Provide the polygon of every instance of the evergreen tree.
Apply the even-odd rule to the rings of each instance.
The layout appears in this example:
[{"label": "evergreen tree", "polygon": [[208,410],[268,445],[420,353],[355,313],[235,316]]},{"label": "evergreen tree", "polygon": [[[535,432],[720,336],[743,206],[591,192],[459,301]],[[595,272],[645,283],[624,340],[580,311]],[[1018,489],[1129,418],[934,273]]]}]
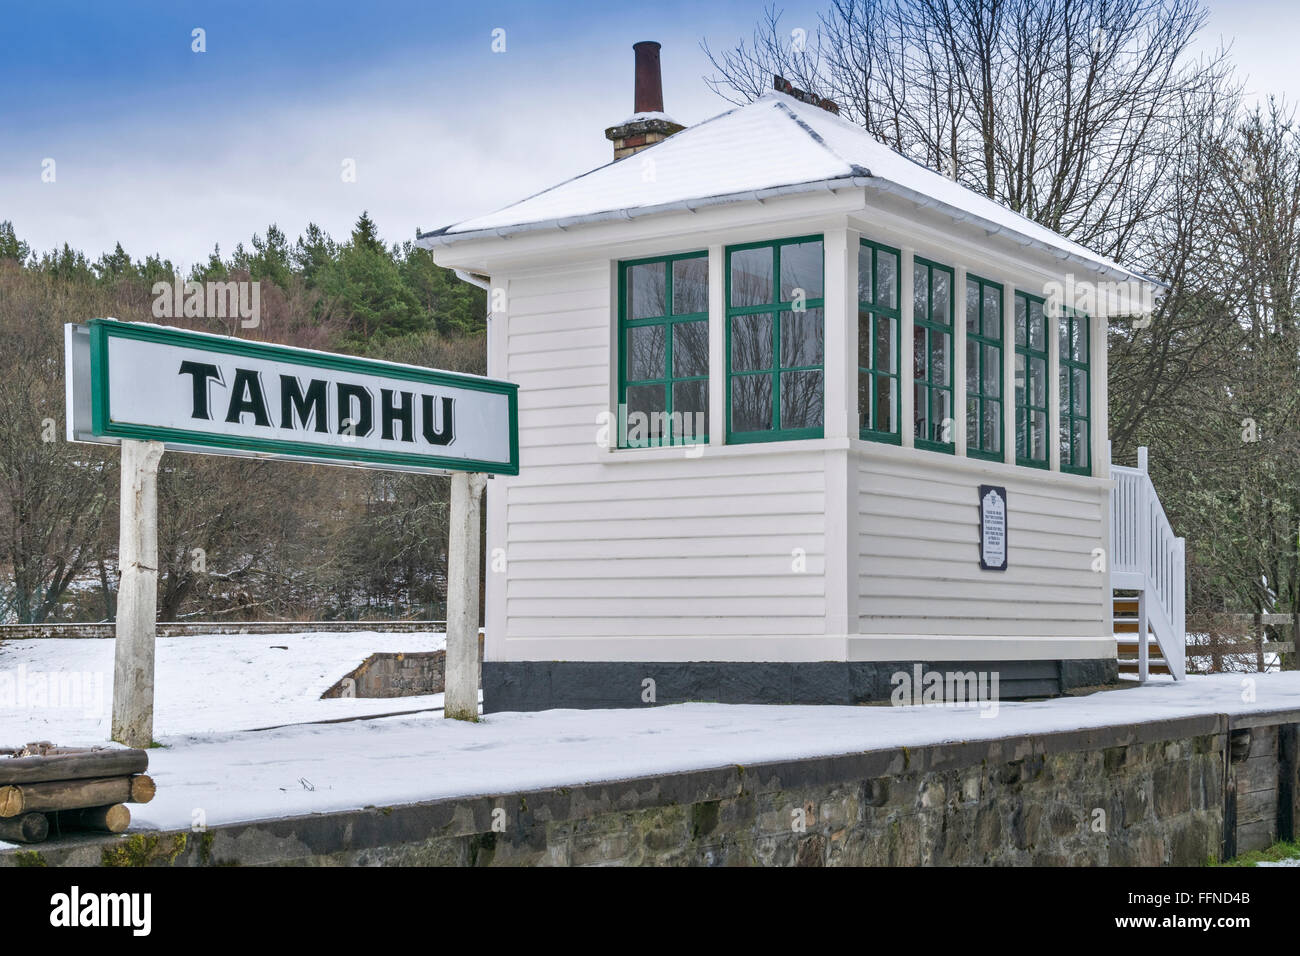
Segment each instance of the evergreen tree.
[{"label": "evergreen tree", "polygon": [[57,280],[73,283],[88,283],[94,280],[95,274],[91,265],[82,252],[74,250],[65,242],[61,249],[44,253],[35,265],[37,270],[48,274]]},{"label": "evergreen tree", "polygon": [[25,263],[30,253],[30,248],[28,244],[18,239],[11,221],[0,222],[0,259],[11,259],[21,263]]},{"label": "evergreen tree", "polygon": [[293,251],[293,264],[309,288],[315,288],[320,271],[326,268],[338,255],[338,246],[316,223],[309,223],[303,236],[299,237]]},{"label": "evergreen tree", "polygon": [[355,247],[365,248],[377,252],[383,252],[384,248],[378,236],[375,224],[368,215],[368,211],[363,211],[351,235],[351,244]]},{"label": "evergreen tree", "polygon": [[101,281],[105,282],[113,280],[139,278],[139,273],[130,257],[123,248],[119,241],[113,252],[104,254],[92,267]]},{"label": "evergreen tree", "polygon": [[281,288],[287,290],[291,281],[291,252],[285,235],[274,223],[268,226],[265,240],[255,234],[252,239],[254,253],[249,257],[248,266],[253,281],[271,281]]},{"label": "evergreen tree", "polygon": [[405,284],[397,262],[380,242],[374,222],[363,212],[352,233],[351,239],[321,276],[321,288],[345,318],[352,342],[364,342],[372,337],[383,338],[404,335],[427,328],[428,324],[413,293]]},{"label": "evergreen tree", "polygon": [[229,277],[229,269],[222,259],[219,244],[214,244],[214,248],[205,264],[196,264],[191,270],[189,277],[191,281],[201,282],[216,281],[226,281]]}]

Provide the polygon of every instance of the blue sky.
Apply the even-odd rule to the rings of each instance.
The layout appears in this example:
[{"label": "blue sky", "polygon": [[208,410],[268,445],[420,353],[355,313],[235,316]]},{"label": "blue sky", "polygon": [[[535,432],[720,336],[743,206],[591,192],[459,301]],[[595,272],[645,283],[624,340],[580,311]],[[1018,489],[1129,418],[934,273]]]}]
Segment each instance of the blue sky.
[{"label": "blue sky", "polygon": [[[0,56],[11,84],[0,105],[0,220],[12,218],[20,236],[42,250],[66,241],[94,257],[120,241],[136,258],[157,250],[182,265],[203,259],[216,241],[225,253],[274,221],[293,238],[312,220],[335,235],[345,235],[361,209],[368,208],[389,241],[500,206],[609,160],[610,150],[602,130],[632,112],[632,43],[645,38],[662,42],[666,110],[681,122],[696,122],[726,107],[701,81],[710,67],[698,44],[702,38],[720,50],[749,35],[765,0],[618,2],[500,2],[284,0],[23,3],[0,0]],[[1294,16],[1288,2],[1212,0],[1205,47],[1229,41],[1254,93],[1284,92],[1293,103],[1300,97],[1288,32],[1278,25]],[[823,2],[782,3],[787,25],[813,27]],[[192,29],[206,30],[206,53],[192,53]],[[493,29],[505,30],[505,53],[492,52]],[[343,161],[355,161],[356,182],[342,181]],[[53,158],[55,182],[42,182],[42,163]]]}]

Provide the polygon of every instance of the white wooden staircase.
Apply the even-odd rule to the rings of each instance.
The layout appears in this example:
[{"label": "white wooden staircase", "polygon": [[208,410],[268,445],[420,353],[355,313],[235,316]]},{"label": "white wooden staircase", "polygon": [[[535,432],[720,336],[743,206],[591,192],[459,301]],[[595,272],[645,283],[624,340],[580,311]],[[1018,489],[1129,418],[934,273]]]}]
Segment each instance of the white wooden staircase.
[{"label": "white wooden staircase", "polygon": [[1176,681],[1185,680],[1185,540],[1174,535],[1147,471],[1147,448],[1138,448],[1138,468],[1111,465],[1111,476],[1114,483],[1110,498],[1111,549],[1109,566],[1114,629],[1120,674],[1134,674],[1141,683],[1162,674]]}]

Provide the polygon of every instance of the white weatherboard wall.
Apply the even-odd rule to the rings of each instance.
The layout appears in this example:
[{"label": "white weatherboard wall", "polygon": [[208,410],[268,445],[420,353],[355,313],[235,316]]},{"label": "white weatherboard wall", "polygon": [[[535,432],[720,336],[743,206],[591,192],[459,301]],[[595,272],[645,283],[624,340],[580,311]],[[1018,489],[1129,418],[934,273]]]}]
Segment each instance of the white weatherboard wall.
[{"label": "white weatherboard wall", "polygon": [[[850,643],[855,659],[889,658],[892,646],[914,647],[916,635],[926,635],[933,659],[1063,659],[1113,655],[1114,642],[1107,613],[1107,575],[1094,570],[1094,549],[1105,548],[1107,482],[1004,466],[983,467],[981,463],[864,444],[857,457],[859,632],[868,636]],[[981,570],[976,559],[979,543],[978,485],[996,484],[1006,488],[1008,499],[1008,569],[1000,572]]]},{"label": "white weatherboard wall", "polygon": [[[491,482],[488,550],[503,548],[505,570],[489,573],[486,660],[737,660],[842,658],[843,642],[825,641],[824,531],[828,506],[820,452],[774,448],[710,448],[692,459],[684,449],[608,451],[597,444],[599,412],[611,408],[613,273],[607,260],[494,279],[494,287],[507,286],[508,313],[493,318],[508,330],[493,339],[493,371],[520,385],[520,476]],[[793,570],[800,550],[807,570]]]}]

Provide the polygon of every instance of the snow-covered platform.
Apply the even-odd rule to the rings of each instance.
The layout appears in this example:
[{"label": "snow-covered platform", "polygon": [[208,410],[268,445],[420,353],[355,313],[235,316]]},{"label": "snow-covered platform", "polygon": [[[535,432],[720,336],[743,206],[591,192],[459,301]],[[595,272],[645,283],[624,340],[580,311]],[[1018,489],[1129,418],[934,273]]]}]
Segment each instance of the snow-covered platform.
[{"label": "snow-covered platform", "polygon": [[[998,705],[996,716],[982,716],[979,708],[774,706],[689,704],[633,710],[494,713],[475,725],[446,720],[437,712],[367,721],[285,727],[263,732],[168,734],[161,722],[163,747],[151,752],[150,772],[159,788],[153,803],[133,808],[136,827],[189,828],[195,807],[203,809],[208,825],[273,817],[576,785],[706,769],[974,740],[992,740],[1217,714],[1238,715],[1295,710],[1300,721],[1300,671],[1277,674],[1190,677],[1185,684],[1155,683],[1080,697]],[[408,700],[367,702],[370,707],[406,708]],[[1243,702],[1244,681],[1254,682],[1254,703]],[[59,736],[53,727],[41,739]]]}]

